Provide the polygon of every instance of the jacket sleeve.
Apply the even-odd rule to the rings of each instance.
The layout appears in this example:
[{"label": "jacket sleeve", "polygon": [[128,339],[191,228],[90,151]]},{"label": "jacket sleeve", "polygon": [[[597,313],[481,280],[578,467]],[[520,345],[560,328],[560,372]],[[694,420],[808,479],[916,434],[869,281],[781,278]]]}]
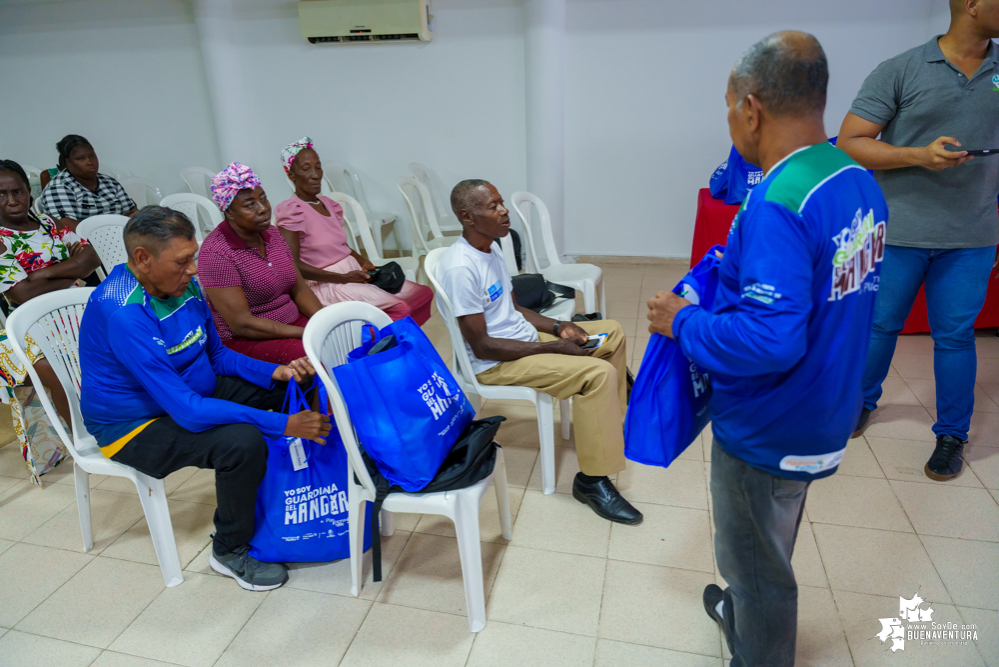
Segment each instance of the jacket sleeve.
[{"label": "jacket sleeve", "polygon": [[[240,423],[253,424],[269,437],[278,437],[283,434],[287,424],[288,415],[252,408],[229,401],[203,397],[190,389],[171,364],[165,348],[154,340],[158,333],[147,318],[130,316],[129,309],[123,309],[110,318],[108,329],[117,332],[108,339],[112,352],[129,369],[162,409],[182,427],[193,432],[201,432],[216,426]],[[208,332],[210,342],[214,329]]]},{"label": "jacket sleeve", "polygon": [[726,257],[724,261],[737,261],[740,297],[736,309],[715,315],[697,306],[684,307],[673,321],[673,333],[687,357],[709,371],[740,377],[788,371],[803,357],[807,349],[807,327],[812,305],[813,261],[807,230],[801,218],[782,205],[764,202],[755,208],[751,218],[741,221],[739,257]]}]

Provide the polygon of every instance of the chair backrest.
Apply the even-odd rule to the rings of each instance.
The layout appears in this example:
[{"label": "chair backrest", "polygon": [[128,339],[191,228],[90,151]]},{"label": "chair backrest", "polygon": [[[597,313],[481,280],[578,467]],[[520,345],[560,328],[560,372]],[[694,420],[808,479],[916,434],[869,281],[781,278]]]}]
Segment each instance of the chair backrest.
[{"label": "chair backrest", "polygon": [[208,169],[200,167],[187,167],[180,171],[181,177],[187,185],[190,192],[210,199],[210,188],[212,179],[217,173]]},{"label": "chair backrest", "polygon": [[360,203],[354,198],[347,194],[340,192],[332,192],[329,197],[340,204],[344,211],[344,220],[348,228],[348,234],[351,239],[355,239],[359,236],[361,240],[361,244],[370,261],[379,266],[384,260],[378,252],[377,246],[375,245],[368,218]]},{"label": "chair backrest", "polygon": [[[71,429],[79,441],[89,436],[84,425],[79,403],[82,380],[79,353],[79,332],[85,306],[94,288],[71,288],[51,292],[32,298],[13,311],[7,321],[6,333],[15,353],[25,366],[34,386],[39,388],[43,386],[40,378],[34,369],[33,362],[25,352],[25,343],[29,337],[37,345],[55,372],[65,392],[71,413]],[[73,438],[65,432],[56,410],[45,390],[39,389],[36,393],[57,433],[73,456],[79,457]]]},{"label": "chair backrest", "polygon": [[452,351],[454,362],[452,371],[473,388],[472,392],[481,395],[481,389],[472,367],[472,363],[467,350],[464,339],[457,321],[450,298],[443,288],[437,273],[439,263],[447,248],[440,247],[430,251],[424,261],[424,271],[429,278],[434,289],[437,306],[445,322],[452,344]]},{"label": "chair backrest", "polygon": [[195,226],[197,240],[200,246],[204,237],[213,230],[225,218],[213,201],[205,197],[192,193],[176,193],[163,198],[160,203],[161,206],[173,209],[181,212],[188,217]]},{"label": "chair backrest", "polygon": [[332,369],[347,362],[347,354],[362,344],[362,327],[369,324],[381,328],[391,323],[391,318],[375,306],[360,302],[339,302],[324,308],[310,318],[303,335],[304,348],[320,379],[327,388],[334,419],[347,453],[351,467],[361,485],[374,495],[375,487],[361,456],[354,428]]},{"label": "chair backrest", "polygon": [[90,217],[79,223],[76,231],[79,236],[89,241],[95,249],[105,268],[109,271],[119,264],[126,263],[128,259],[123,238],[124,227],[128,221],[127,217],[122,215],[107,214]]},{"label": "chair backrest", "polygon": [[432,203],[431,196],[428,190],[424,184],[412,177],[403,177],[397,182],[397,186],[404,198],[412,221],[415,239],[422,245],[422,254],[426,254],[433,247],[428,241],[428,234],[432,241],[443,237]]},{"label": "chair backrest", "polygon": [[148,205],[155,205],[159,204],[163,197],[162,193],[159,188],[146,179],[138,177],[125,177],[119,181],[126,192],[135,202],[138,209]]},{"label": "chair backrest", "polygon": [[[512,193],[511,200],[513,207],[524,226],[529,252],[529,260],[533,263],[533,271],[541,271],[549,266],[562,264],[554,240],[549,211],[543,201],[534,194],[522,191]],[[532,205],[537,211],[537,226],[540,227],[547,263],[544,267],[540,265],[534,241],[534,229],[532,225]]]},{"label": "chair backrest", "polygon": [[424,185],[429,193],[438,224],[442,228],[448,227],[455,228],[460,228],[460,224],[451,210],[449,197],[445,195],[444,185],[438,174],[430,167],[421,163],[411,162],[409,167],[416,179]]},{"label": "chair backrest", "polygon": [[119,168],[119,167],[100,161],[100,173],[111,176],[120,182],[123,179],[134,175],[128,170]]},{"label": "chair backrest", "polygon": [[324,164],[324,181],[328,181],[332,191],[348,194],[356,200],[367,214],[372,211],[367,199],[359,175],[349,164],[338,162]]}]

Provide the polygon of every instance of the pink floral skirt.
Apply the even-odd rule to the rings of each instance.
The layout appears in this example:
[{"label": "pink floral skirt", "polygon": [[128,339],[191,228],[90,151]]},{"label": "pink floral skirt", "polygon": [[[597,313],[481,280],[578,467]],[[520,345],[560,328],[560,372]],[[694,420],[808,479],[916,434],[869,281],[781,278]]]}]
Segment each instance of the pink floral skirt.
[{"label": "pink floral skirt", "polygon": [[[362,283],[352,283],[342,284],[317,282],[309,280],[307,282],[322,304],[327,305],[340,302],[353,301],[368,303],[382,310],[395,321],[410,316],[421,326],[431,318],[431,304],[434,294],[432,288],[407,280],[398,294],[390,294],[375,286]],[[355,257],[351,255],[325,268],[324,271],[341,274],[362,269]]]}]

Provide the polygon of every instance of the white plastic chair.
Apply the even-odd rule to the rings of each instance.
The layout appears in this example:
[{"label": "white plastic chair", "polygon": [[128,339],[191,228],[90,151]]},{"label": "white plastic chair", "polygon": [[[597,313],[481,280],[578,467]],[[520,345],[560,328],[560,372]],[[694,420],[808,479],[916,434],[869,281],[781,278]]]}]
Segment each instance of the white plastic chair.
[{"label": "white plastic chair", "polygon": [[203,196],[191,193],[178,193],[164,197],[160,202],[160,206],[173,209],[184,213],[194,225],[197,239],[199,246],[206,235],[212,231],[225,218],[213,201]]},{"label": "white plastic chair", "polygon": [[171,587],[179,585],[183,579],[163,481],[148,476],[130,467],[106,458],[99,449],[95,438],[89,434],[83,422],[80,406],[81,377],[78,335],[85,306],[94,288],[72,288],[40,295],[19,306],[9,317],[6,330],[15,353],[25,366],[34,386],[40,388],[42,384],[23,348],[28,337],[37,344],[57,375],[70,407],[72,435],[67,433],[47,393],[43,389],[36,392],[49,420],[74,460],[74,477],[79,517],[85,552],[93,547],[89,485],[89,475],[96,474],[128,478],[135,484],[146,518],[165,585]]},{"label": "white plastic chair", "polygon": [[[303,336],[305,351],[328,391],[335,421],[348,455],[348,498],[352,595],[359,596],[363,581],[363,544],[365,528],[366,503],[375,501],[375,486],[362,459],[351,420],[331,369],[344,363],[347,353],[361,344],[361,330],[364,325],[370,324],[380,328],[392,322],[388,316],[372,305],[358,302],[343,302],[328,306],[311,317]],[[384,511],[444,515],[454,522],[460,556],[470,630],[477,633],[485,627],[486,621],[479,524],[479,504],[489,485],[494,481],[503,537],[508,540],[512,539],[511,521],[504,456],[501,448],[497,453],[493,474],[470,487],[458,490],[432,493],[390,493],[383,503]],[[391,527],[387,532],[383,525],[383,534],[391,534]]]},{"label": "white plastic chair", "polygon": [[181,170],[180,173],[181,177],[187,185],[190,192],[210,199],[210,191],[211,181],[217,173],[208,169],[200,167],[189,167]]},{"label": "white plastic chair", "polygon": [[80,237],[89,241],[97,253],[104,268],[98,267],[98,276],[102,281],[106,276],[103,269],[110,271],[119,264],[126,263],[128,259],[123,238],[123,230],[129,219],[127,216],[112,214],[103,214],[88,218],[79,223],[76,232]]},{"label": "white plastic chair", "polygon": [[448,246],[455,242],[461,236],[445,236],[440,228],[429,191],[424,184],[412,177],[404,177],[397,182],[397,186],[405,201],[413,225],[414,245],[414,255],[425,255],[435,248]]},{"label": "white plastic chair", "polygon": [[486,399],[531,401],[536,407],[542,468],[542,483],[544,495],[549,495],[555,492],[554,421],[553,411],[555,402],[560,402],[561,438],[568,440],[571,434],[571,422],[570,401],[558,401],[549,395],[529,387],[515,386],[484,385],[479,383],[473,369],[458,322],[454,316],[450,297],[445,292],[436,273],[438,264],[447,248],[439,248],[431,251],[424,260],[424,269],[434,288],[437,307],[445,321],[452,345],[453,362],[452,370],[463,392]]},{"label": "white plastic chair", "polygon": [[21,164],[22,169],[23,169],[28,177],[30,195],[36,200],[40,198],[40,194],[42,190],[40,177],[42,170],[38,168],[25,164]]},{"label": "white plastic chair", "polygon": [[120,183],[130,197],[134,200],[138,209],[148,205],[158,205],[163,198],[162,191],[147,179],[131,176],[120,179]]},{"label": "white plastic chair", "polygon": [[[543,201],[529,192],[517,191],[511,197],[512,207],[523,224],[528,247],[528,259],[534,270],[540,272],[549,281],[582,290],[584,299],[584,312],[589,313],[599,311],[605,318],[607,314],[601,268],[591,264],[565,264],[561,262],[554,242],[549,211]],[[542,268],[535,248],[533,223],[530,209],[533,204],[538,213],[537,225],[540,227],[548,265]],[[508,237],[501,243],[508,266],[515,265],[512,243]],[[600,287],[599,308],[597,307],[596,286]]]},{"label": "white plastic chair", "polygon": [[413,162],[408,165],[415,178],[424,184],[431,196],[432,204],[435,210],[441,231],[461,231],[461,224],[454,215],[450,206],[449,196],[446,196],[442,180],[434,170],[424,164]]},{"label": "white plastic chair", "polygon": [[324,180],[330,184],[331,191],[340,192],[351,196],[360,204],[371,227],[374,244],[379,255],[384,256],[383,243],[383,228],[391,226],[391,234],[395,241],[397,249],[402,252],[402,247],[396,225],[398,218],[397,214],[390,212],[373,211],[366,197],[362,183],[356,171],[347,163],[334,162],[324,165]]},{"label": "white plastic chair", "polygon": [[132,172],[101,161],[99,172],[106,175],[114,178],[120,182],[124,179],[133,176]]},{"label": "white plastic chair", "polygon": [[360,237],[362,246],[372,264],[380,266],[394,261],[400,265],[409,280],[416,282],[420,266],[419,257],[409,257],[387,258],[382,257],[372,237],[370,228],[363,208],[359,202],[349,195],[341,192],[333,192],[328,196],[341,205],[344,210],[344,220],[348,228],[348,235],[353,239]]}]

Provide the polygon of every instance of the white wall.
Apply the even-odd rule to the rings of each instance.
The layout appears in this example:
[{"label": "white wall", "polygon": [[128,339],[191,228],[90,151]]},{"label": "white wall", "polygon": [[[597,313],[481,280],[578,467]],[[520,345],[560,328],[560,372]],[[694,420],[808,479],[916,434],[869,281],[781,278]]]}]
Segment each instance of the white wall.
[{"label": "white wall", "polygon": [[[768,33],[785,28],[800,28],[815,33],[826,49],[831,71],[826,131],[834,135],[862,79],[881,61],[946,29],[946,0],[839,0],[829,3],[777,0],[690,2],[686,0],[568,0],[566,50],[566,254],[688,256],[697,192],[729,150],[723,95],[728,73],[741,51]],[[282,146],[308,133],[326,161],[351,162],[360,172],[373,207],[403,213],[405,208],[394,184],[413,160],[434,166],[447,186],[466,177],[489,178],[506,194],[526,186],[523,11],[518,0],[432,0],[434,43],[366,46],[311,46],[302,41],[292,0],[235,0],[238,43],[248,107],[248,163],[258,171],[274,202],[289,195],[277,156]],[[190,3],[177,0],[76,0],[72,2],[9,0],[0,6],[0,155],[41,167],[55,164],[54,142],[69,131],[90,137],[102,159],[158,181],[166,192],[180,190],[179,168],[191,165],[221,167]]]},{"label": "white wall", "polygon": [[0,156],[42,168],[54,167],[57,161],[56,142],[66,134],[80,134],[91,140],[101,161],[155,180],[166,193],[183,189],[179,169],[196,164],[214,168],[219,162],[190,4],[179,0],[88,0],[55,3],[34,1],[29,3],[7,2],[0,4]]},{"label": "white wall", "polygon": [[707,186],[709,175],[727,156],[731,143],[727,130],[724,94],[729,72],[740,54],[753,43],[776,30],[791,28],[812,32],[822,42],[831,66],[826,119],[827,133],[834,136],[863,79],[882,60],[926,41],[931,4],[928,0],[837,0],[831,3],[795,2],[788,0],[717,0],[711,3],[650,0],[579,0],[569,4],[567,50],[566,254],[689,256],[698,189]]}]

